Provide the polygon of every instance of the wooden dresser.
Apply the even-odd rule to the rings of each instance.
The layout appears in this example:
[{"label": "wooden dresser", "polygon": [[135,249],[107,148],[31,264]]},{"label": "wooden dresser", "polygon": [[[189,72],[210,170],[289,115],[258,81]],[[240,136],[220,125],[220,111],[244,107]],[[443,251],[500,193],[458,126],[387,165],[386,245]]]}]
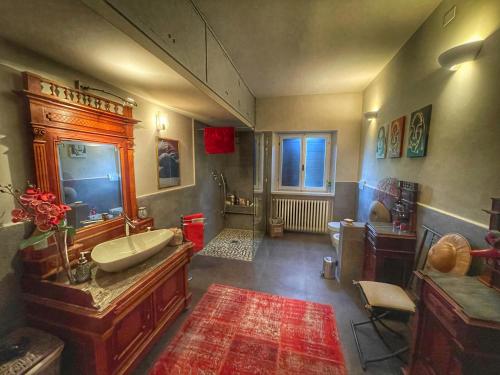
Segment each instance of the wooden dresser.
[{"label": "wooden dresser", "polygon": [[363,279],[365,280],[385,282],[399,285],[403,287],[405,286],[412,272],[416,245],[416,234],[414,233],[395,231],[391,223],[379,222],[367,222],[366,227],[365,252],[363,270]]},{"label": "wooden dresser", "polygon": [[433,273],[416,272],[418,282],[417,293],[419,298],[417,312],[413,324],[412,334],[413,340],[409,369],[405,372],[414,375],[445,375],[472,374],[491,375],[500,373],[500,293],[478,281],[476,277],[463,276],[459,277]]}]

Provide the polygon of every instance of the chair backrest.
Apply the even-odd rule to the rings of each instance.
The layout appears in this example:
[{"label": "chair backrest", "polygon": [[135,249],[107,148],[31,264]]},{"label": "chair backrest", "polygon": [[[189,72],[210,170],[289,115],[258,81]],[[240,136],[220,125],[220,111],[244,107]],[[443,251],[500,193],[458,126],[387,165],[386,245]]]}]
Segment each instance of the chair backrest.
[{"label": "chair backrest", "polygon": [[[428,253],[430,249],[442,236],[441,234],[434,230],[422,224],[423,232],[422,237],[417,248],[415,260],[414,265],[414,270],[422,270],[425,266],[427,261]],[[405,289],[411,288],[412,283],[414,279],[414,273],[412,273],[406,285],[405,284]]]}]

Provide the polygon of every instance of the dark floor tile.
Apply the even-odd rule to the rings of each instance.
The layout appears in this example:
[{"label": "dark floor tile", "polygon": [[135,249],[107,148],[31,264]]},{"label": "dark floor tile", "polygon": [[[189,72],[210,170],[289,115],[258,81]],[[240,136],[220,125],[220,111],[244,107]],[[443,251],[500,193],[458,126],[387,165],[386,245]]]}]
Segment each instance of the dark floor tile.
[{"label": "dark floor tile", "polygon": [[[323,257],[333,254],[328,235],[314,235],[294,233],[287,233],[281,238],[264,238],[253,262],[248,262],[204,256],[195,256],[190,266],[190,272],[193,278],[189,285],[193,294],[192,307],[197,304],[209,286],[214,283],[219,283],[300,299],[329,304],[334,308],[338,329],[349,374],[381,374],[388,375],[400,373],[401,361],[395,360],[372,364],[363,372],[360,365],[349,321],[352,319],[357,321],[366,319],[367,315],[360,301],[357,291],[350,286],[341,286],[334,280],[326,280],[320,277]],[[146,374],[191,312],[190,309],[181,315],[162,337],[134,372],[134,374]],[[367,327],[359,334],[363,347],[368,356],[384,353],[385,349],[371,327]],[[404,325],[400,323],[393,323],[394,328],[404,329]]]}]

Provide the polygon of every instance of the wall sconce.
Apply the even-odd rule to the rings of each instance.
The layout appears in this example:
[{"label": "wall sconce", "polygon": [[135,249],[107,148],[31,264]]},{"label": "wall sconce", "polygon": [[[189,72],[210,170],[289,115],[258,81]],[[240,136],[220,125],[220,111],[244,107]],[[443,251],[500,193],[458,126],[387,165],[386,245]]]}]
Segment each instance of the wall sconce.
[{"label": "wall sconce", "polygon": [[163,131],[167,129],[168,127],[168,121],[167,116],[163,115],[159,112],[157,112],[156,115],[156,127],[157,131]]},{"label": "wall sconce", "polygon": [[453,47],[444,52],[438,57],[438,61],[441,66],[450,70],[454,71],[458,69],[461,64],[471,61],[475,60],[480,51],[483,44],[482,40],[476,41],[467,43]]},{"label": "wall sconce", "polygon": [[363,114],[365,118],[366,119],[370,121],[378,117],[378,111],[369,111],[364,113]]}]

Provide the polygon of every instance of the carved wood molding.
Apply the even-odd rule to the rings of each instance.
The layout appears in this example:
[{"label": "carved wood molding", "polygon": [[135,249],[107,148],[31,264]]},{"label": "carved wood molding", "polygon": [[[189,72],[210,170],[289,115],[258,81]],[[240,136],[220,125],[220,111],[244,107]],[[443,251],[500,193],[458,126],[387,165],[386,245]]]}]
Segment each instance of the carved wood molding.
[{"label": "carved wood molding", "polygon": [[[120,150],[120,163],[122,179],[121,187],[124,212],[131,218],[137,218],[137,203],[135,193],[135,180],[133,152],[133,126],[139,122],[132,117],[132,109],[117,102],[73,89],[31,73],[23,73],[24,90],[17,92],[24,97],[28,106],[29,120],[33,135],[33,145],[37,184],[42,189],[56,194],[58,201],[62,201],[57,146],[60,141],[73,139],[99,143],[114,144]],[[119,225],[112,225],[106,222],[78,230],[76,240],[80,240],[85,249],[93,247],[98,237],[100,242],[123,235],[124,229],[123,218],[114,219]]]},{"label": "carved wood molding", "polygon": [[[46,119],[52,122],[55,122],[90,128],[97,129],[102,129],[102,121],[90,119],[89,118],[77,117],[73,115],[68,115],[60,113],[54,112],[47,112],[45,115]],[[117,133],[125,134],[125,128],[118,123],[114,126],[110,124],[111,130]]]},{"label": "carved wood molding", "polygon": [[44,140],[46,132],[45,128],[43,127],[36,126],[32,126],[32,131],[34,138],[34,140],[39,142],[43,142],[46,140]]}]

